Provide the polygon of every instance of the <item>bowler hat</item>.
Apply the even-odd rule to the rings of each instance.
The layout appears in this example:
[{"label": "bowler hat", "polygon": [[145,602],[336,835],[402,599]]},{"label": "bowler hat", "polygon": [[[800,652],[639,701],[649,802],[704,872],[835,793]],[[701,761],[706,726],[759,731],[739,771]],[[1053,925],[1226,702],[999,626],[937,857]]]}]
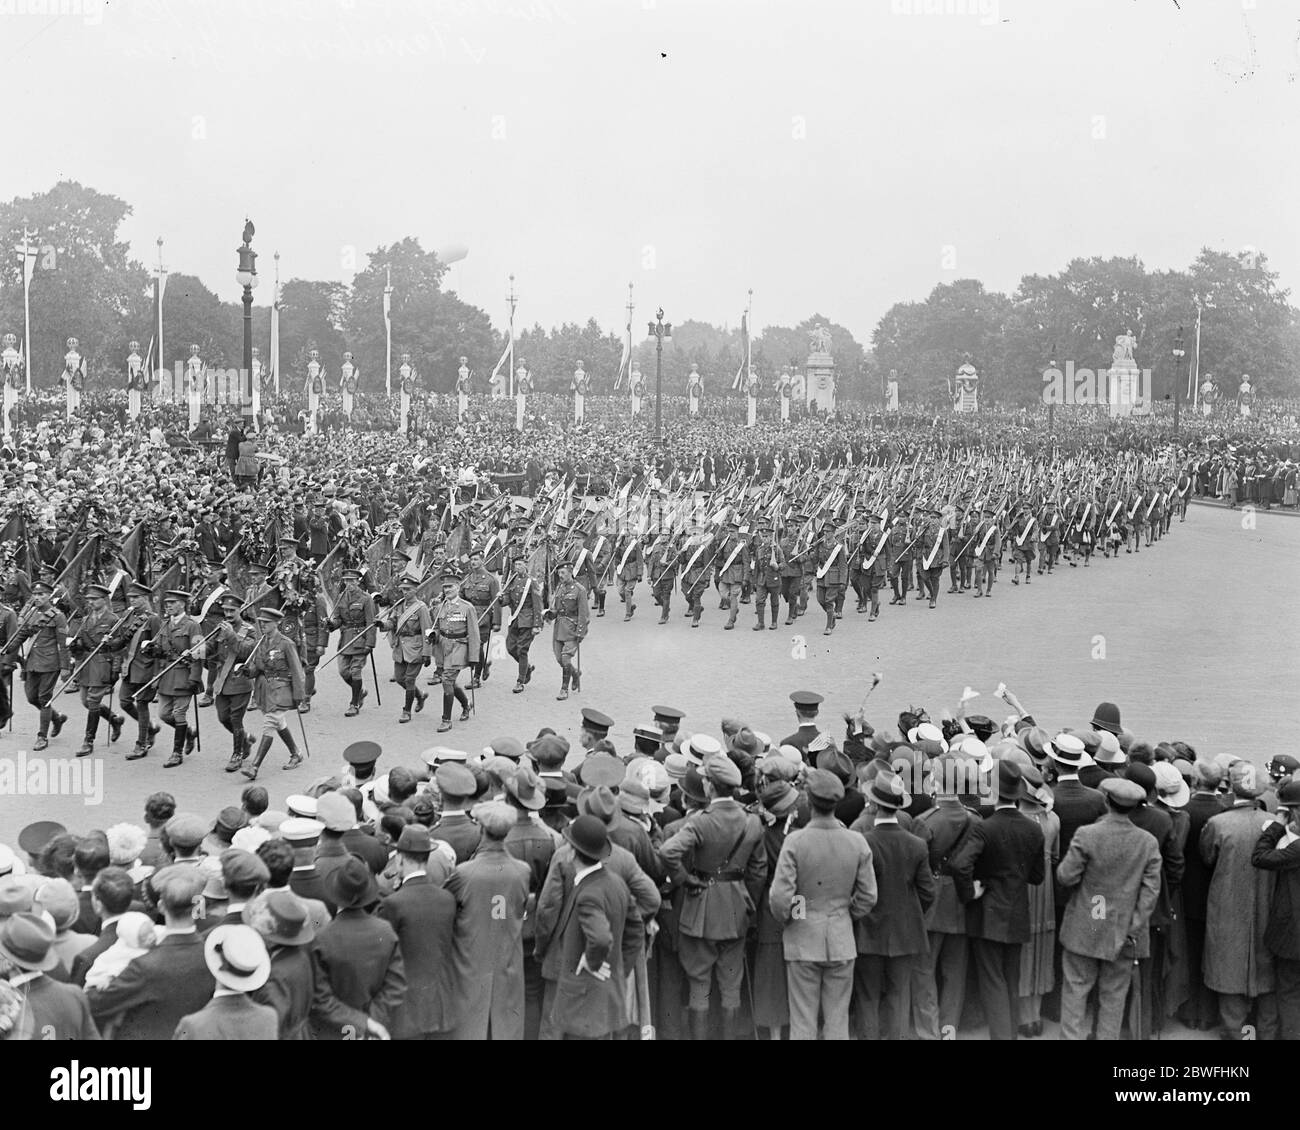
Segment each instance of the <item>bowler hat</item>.
[{"label": "bowler hat", "polygon": [[351,854],[344,863],[328,872],[324,880],[327,893],[332,901],[341,909],[363,907],[378,899],[378,890],[369,866],[359,855]]},{"label": "bowler hat", "polygon": [[394,848],[400,853],[419,856],[427,856],[432,850],[431,838],[428,829],[420,824],[408,824],[403,828]]},{"label": "bowler hat", "polygon": [[576,818],[563,833],[565,837],[577,852],[588,858],[600,860],[605,858],[610,852],[607,830],[603,821],[593,815],[585,814]]}]

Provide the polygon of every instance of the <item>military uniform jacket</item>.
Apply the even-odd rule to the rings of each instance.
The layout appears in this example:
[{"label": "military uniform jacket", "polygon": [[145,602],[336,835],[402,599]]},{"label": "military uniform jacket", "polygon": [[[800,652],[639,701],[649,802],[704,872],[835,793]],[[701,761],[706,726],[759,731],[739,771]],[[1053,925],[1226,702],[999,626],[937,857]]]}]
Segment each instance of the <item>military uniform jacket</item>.
[{"label": "military uniform jacket", "polygon": [[330,633],[328,609],[324,596],[318,593],[306,604],[295,605],[287,601],[280,607],[284,614],[279,626],[282,633],[293,642],[299,653],[300,660],[309,666],[314,665],[320,654],[327,646]]},{"label": "military uniform jacket", "polygon": [[919,815],[912,829],[927,845],[931,872],[935,876],[936,896],[926,915],[926,931],[938,933],[966,934],[966,912],[957,895],[949,864],[954,849],[961,847],[970,833],[967,829],[981,819],[959,803],[950,803],[942,800]]},{"label": "military uniform jacket", "polygon": [[501,623],[501,602],[497,598],[500,593],[500,584],[496,577],[486,571],[479,574],[471,574],[466,577],[461,587],[462,598],[473,606],[478,616],[480,636],[492,630],[499,630]]},{"label": "military uniform jacket", "polygon": [[886,569],[891,572],[897,569],[904,561],[907,548],[912,537],[909,526],[900,522],[892,527],[885,549]]},{"label": "military uniform jacket", "polygon": [[996,523],[992,521],[982,521],[976,529],[975,534],[970,547],[969,554],[988,564],[999,559],[1001,552],[1001,536]]},{"label": "military uniform jacket", "polygon": [[[967,933],[971,937],[1012,944],[1028,942],[1031,937],[1027,886],[1040,884],[1045,876],[1044,834],[1038,824],[1014,809],[998,808],[973,828],[965,843],[950,861],[958,896],[967,908]],[[984,885],[983,895],[976,900],[973,883],[976,878]]]},{"label": "military uniform jacket", "polygon": [[[745,937],[768,871],[762,822],[730,797],[713,800],[707,809],[692,816],[659,850],[671,882],[688,886],[678,921],[681,935],[717,940]],[[702,883],[703,889],[688,889]]]},{"label": "military uniform jacket", "polygon": [[[1069,851],[1057,867],[1056,881],[1070,892],[1061,928],[1060,944],[1075,954],[1109,961],[1119,959],[1129,936],[1136,940],[1137,950],[1124,956],[1135,956],[1147,951],[1148,926],[1161,889],[1161,852],[1155,836],[1134,824],[1127,815],[1108,813],[1096,822],[1079,828],[1071,839]],[[1105,907],[1105,914],[1097,915],[1097,907]]]},{"label": "military uniform jacket", "polygon": [[81,622],[70,649],[73,656],[83,662],[77,680],[82,686],[99,688],[111,686],[117,679],[117,659],[115,652],[120,650],[124,641],[112,632],[117,618],[108,607],[98,611],[88,612]]},{"label": "military uniform jacket", "polygon": [[754,583],[760,588],[775,589],[780,587],[786,564],[786,555],[780,544],[771,538],[756,541],[752,554]]},{"label": "military uniform jacket", "polygon": [[817,582],[819,586],[830,587],[847,585],[849,572],[848,553],[843,542],[826,540],[819,544],[815,556]]},{"label": "military uniform jacket", "polygon": [[193,686],[201,681],[205,649],[201,627],[193,617],[183,614],[174,621],[169,619],[162,621],[151,650],[161,670],[176,662],[184,651],[189,650],[192,654],[190,661],[179,663],[161,677],[157,685],[158,693],[165,696],[187,696]]},{"label": "military uniform jacket", "polygon": [[474,606],[462,599],[442,601],[433,620],[433,627],[436,634],[432,652],[435,663],[441,668],[458,667],[480,662],[480,637],[478,616]]},{"label": "military uniform jacket", "polygon": [[122,671],[126,682],[135,685],[143,685],[153,678],[157,670],[156,661],[151,650],[142,646],[145,641],[153,639],[160,630],[162,622],[161,617],[152,611],[141,613],[132,611],[133,620],[128,620],[124,630],[131,633],[122,658]]},{"label": "military uniform jacket", "polygon": [[[872,852],[865,839],[830,817],[815,816],[806,827],[790,832],[782,845],[768,897],[772,917],[785,927],[781,938],[786,961],[852,961],[857,955],[853,923],[870,913],[878,900],[877,878],[872,863]],[[794,915],[796,897],[802,900],[800,914]]]},{"label": "military uniform jacket", "polygon": [[856,923],[855,932],[858,953],[872,955],[897,956],[929,953],[925,917],[936,897],[936,886],[925,841],[897,824],[877,823],[863,834],[870,848],[878,895],[877,908]]},{"label": "military uniform jacket", "polygon": [[720,583],[743,584],[749,580],[749,565],[747,547],[739,535],[731,534],[724,539],[716,554],[715,560],[717,572],[716,579]]},{"label": "military uniform jacket", "polygon": [[641,581],[643,574],[643,560],[641,543],[637,538],[626,537],[619,540],[615,547],[613,556],[616,579],[625,582]]},{"label": "military uniform jacket", "polygon": [[429,609],[425,602],[415,597],[409,597],[390,609],[384,620],[395,661],[406,663],[420,662],[424,657],[433,655],[430,637],[432,626]]},{"label": "military uniform jacket", "polygon": [[655,588],[670,587],[675,583],[677,566],[676,552],[669,543],[660,543],[651,550],[647,560],[649,582]]},{"label": "military uniform jacket", "polygon": [[879,577],[884,575],[887,555],[887,537],[883,545],[884,531],[879,523],[871,522],[858,537],[855,547],[852,566],[856,572],[873,574]]},{"label": "military uniform jacket", "polygon": [[575,581],[567,585],[558,585],[552,597],[550,609],[555,618],[553,639],[558,642],[573,640],[582,640],[587,632],[589,615],[587,591]]},{"label": "military uniform jacket", "polygon": [[329,622],[331,630],[337,628],[341,630],[341,641],[340,654],[349,655],[365,654],[375,647],[377,632],[375,624],[376,612],[373,598],[354,584],[345,588],[339,599],[334,615]]},{"label": "military uniform jacket", "polygon": [[18,618],[13,608],[6,604],[0,602],[0,676],[5,675],[12,670],[17,661]]},{"label": "military uniform jacket", "polygon": [[783,578],[800,578],[803,574],[803,562],[797,555],[797,537],[786,537],[781,541],[780,546],[783,557],[783,562],[781,574]]},{"label": "military uniform jacket", "polygon": [[17,638],[19,648],[27,640],[33,640],[24,665],[29,673],[44,673],[69,670],[72,666],[66,643],[68,628],[64,615],[52,606],[43,610],[29,605],[20,621]]},{"label": "military uniform jacket", "polygon": [[247,672],[256,677],[255,700],[257,708],[265,712],[276,712],[293,708],[305,697],[304,675],[296,649],[291,640],[276,630],[257,641],[247,665]]},{"label": "military uniform jacket", "polygon": [[937,522],[931,521],[925,525],[915,543],[912,550],[917,569],[936,569],[945,568],[950,565],[950,555],[949,532]]},{"label": "military uniform jacket", "polygon": [[256,645],[255,632],[251,625],[240,622],[238,626],[225,621],[218,630],[213,647],[218,668],[212,684],[214,694],[230,696],[252,693],[253,683],[246,670],[241,669],[237,675],[232,670],[251,655]]},{"label": "military uniform jacket", "polygon": [[543,612],[541,587],[535,578],[526,575],[522,577],[512,574],[506,584],[502,601],[511,617],[511,626],[520,629],[530,629],[540,627],[543,621]]}]

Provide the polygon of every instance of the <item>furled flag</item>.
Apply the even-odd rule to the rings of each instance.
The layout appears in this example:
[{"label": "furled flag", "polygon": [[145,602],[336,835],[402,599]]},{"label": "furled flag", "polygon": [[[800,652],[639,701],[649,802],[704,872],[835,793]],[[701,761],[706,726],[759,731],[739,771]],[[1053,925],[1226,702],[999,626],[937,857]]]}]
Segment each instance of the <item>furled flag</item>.
[{"label": "furled flag", "polygon": [[501,356],[491,372],[490,383],[494,385],[498,378],[499,374],[502,367],[506,362],[510,354],[512,342],[508,334],[506,345]]},{"label": "furled flag", "polygon": [[746,313],[742,315],[741,335],[742,339],[742,359],[732,386],[733,391],[740,389],[749,367],[750,353],[750,344]]}]

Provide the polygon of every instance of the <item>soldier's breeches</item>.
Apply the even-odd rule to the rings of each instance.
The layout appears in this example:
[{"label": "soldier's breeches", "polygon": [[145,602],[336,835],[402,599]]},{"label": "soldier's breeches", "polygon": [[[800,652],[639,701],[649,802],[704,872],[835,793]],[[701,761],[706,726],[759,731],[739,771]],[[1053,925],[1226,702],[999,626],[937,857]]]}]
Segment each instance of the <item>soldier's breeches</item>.
[{"label": "soldier's breeches", "polygon": [[243,728],[243,720],[248,707],[250,696],[249,691],[233,695],[217,694],[214,699],[217,718],[220,724],[229,731],[233,733]]},{"label": "soldier's breeches", "polygon": [[316,677],[317,665],[314,660],[310,665],[304,664],[303,668],[304,672],[304,687],[307,698],[311,698],[316,692]]},{"label": "soldier's breeches", "polygon": [[416,686],[418,676],[423,664],[422,659],[408,662],[402,660],[394,659],[394,670],[397,683],[409,692],[413,691]]},{"label": "soldier's breeches", "polygon": [[80,697],[81,702],[90,714],[98,714],[106,696],[111,700],[111,687],[99,686],[81,686]]},{"label": "soldier's breeches", "polygon": [[191,696],[182,697],[163,694],[159,696],[159,720],[167,724],[176,727],[187,725],[187,714]]},{"label": "soldier's breeches", "polygon": [[517,662],[519,681],[523,682],[527,675],[529,652],[533,637],[533,632],[531,628],[518,628],[511,626],[508,630],[506,640],[507,653]]},{"label": "soldier's breeches", "polygon": [[618,586],[620,599],[625,604],[631,601],[636,587],[636,581],[632,580],[620,581]]},{"label": "soldier's breeches", "polygon": [[350,684],[360,684],[363,680],[367,664],[367,651],[357,654],[340,656],[338,660],[339,674],[344,682]]},{"label": "soldier's breeches", "polygon": [[579,641],[575,639],[561,641],[553,640],[553,650],[557,663],[563,668],[572,669],[575,665],[575,659]]},{"label": "soldier's breeches", "polygon": [[692,1010],[707,1010],[712,979],[715,969],[718,982],[722,1008],[737,1008],[740,1004],[740,991],[744,968],[744,938],[712,940],[681,935],[679,939],[678,957],[689,982],[688,1008]]},{"label": "soldier's breeches", "polygon": [[284,713],[278,709],[263,712],[263,723],[261,732],[263,737],[274,737],[287,729],[287,724]]},{"label": "soldier's breeches", "polygon": [[444,667],[441,671],[441,684],[444,696],[444,699],[452,694],[457,688],[457,681],[461,667]]},{"label": "soldier's breeches", "polygon": [[58,671],[40,672],[34,672],[28,671],[24,676],[24,689],[27,700],[31,706],[43,709],[49,706],[59,675]]}]

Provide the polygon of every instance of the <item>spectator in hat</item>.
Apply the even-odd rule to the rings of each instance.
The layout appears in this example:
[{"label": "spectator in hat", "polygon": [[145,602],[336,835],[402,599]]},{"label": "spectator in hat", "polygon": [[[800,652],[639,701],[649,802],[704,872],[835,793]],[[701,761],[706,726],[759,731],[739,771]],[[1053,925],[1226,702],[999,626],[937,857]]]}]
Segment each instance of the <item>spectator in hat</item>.
[{"label": "spectator in hat", "polygon": [[434,775],[435,782],[441,795],[442,813],[431,829],[432,838],[445,840],[455,848],[458,864],[469,860],[480,845],[481,829],[469,813],[478,790],[478,783],[473,774],[463,763],[447,762],[439,765]]},{"label": "spectator in hat", "polygon": [[310,1016],[318,994],[323,996],[331,991],[324,977],[318,978],[312,944],[316,935],[316,926],[307,903],[281,884],[267,889],[251,899],[242,912],[243,922],[257,932],[265,944],[270,960],[267,982],[254,993],[254,1000],[272,1008],[277,1018],[277,1038],[281,1040],[311,1040]]},{"label": "spectator in hat", "polygon": [[212,1000],[199,1012],[183,1017],[178,1024],[173,1038],[177,1040],[275,1040],[278,1034],[278,1016],[273,1008],[256,1002],[251,996],[266,983],[270,970],[270,958],[263,940],[255,930],[243,924],[228,923],[218,926],[208,935],[204,945],[206,963],[216,983]]},{"label": "spectator in hat", "polygon": [[59,969],[69,980],[74,961],[79,954],[96,942],[98,936],[75,932],[72,927],[78,916],[80,909],[76,891],[72,884],[65,879],[45,879],[33,891],[33,909],[47,913],[52,920],[57,934],[52,948],[59,958]]},{"label": "spectator in hat", "polygon": [[559,981],[551,1016],[551,1023],[564,1039],[609,1039],[627,1025],[622,936],[632,897],[624,880],[603,865],[611,851],[606,826],[597,816],[581,815],[566,829],[565,838],[574,851],[577,866],[572,886],[560,915],[561,933],[556,940],[560,953]]},{"label": "spectator in hat", "polygon": [[745,939],[768,870],[761,819],[743,809],[734,796],[740,786],[740,771],[729,758],[715,754],[704,763],[703,772],[707,808],[665,841],[659,853],[669,880],[689,889],[679,917],[679,958],[689,983],[688,1017],[692,1039],[706,1039],[709,995],[716,970],[723,1014],[724,1039],[739,1038],[740,995]]},{"label": "spectator in hat", "polygon": [[524,990],[522,930],[529,886],[529,867],[506,851],[505,840],[516,820],[514,810],[500,801],[477,806],[474,817],[483,835],[473,857],[459,864],[444,886],[455,897],[457,906],[455,932],[459,997],[456,1005],[462,1019],[454,1037],[459,1040],[522,1040],[524,1027]]},{"label": "spectator in hat", "polygon": [[1288,776],[1277,785],[1278,817],[1262,831],[1251,855],[1254,868],[1275,873],[1276,879],[1264,941],[1274,959],[1279,1035],[1282,1040],[1300,1040],[1300,781]]},{"label": "spectator in hat", "polygon": [[1010,1040],[1017,1038],[1020,947],[1030,939],[1028,886],[1042,883],[1044,876],[1043,830],[1017,810],[1023,782],[1020,767],[1004,759],[997,763],[996,777],[998,800],[992,813],[975,827],[951,863],[958,897],[967,907],[968,934],[971,938],[980,992],[991,1039]]},{"label": "spectator in hat", "polygon": [[161,869],[149,879],[167,930],[160,942],[146,953],[133,960],[105,989],[87,991],[92,1012],[100,1026],[116,1026],[118,1040],[169,1040],[181,1018],[204,1007],[214,989],[194,920],[195,906],[205,882],[198,868],[177,863]]},{"label": "spectator in hat", "polygon": [[[1162,930],[1160,940],[1162,969],[1159,981],[1153,984],[1154,1016],[1157,1023],[1163,1025],[1164,1020],[1173,1016],[1187,999],[1189,991],[1189,973],[1187,962],[1186,919],[1182,887],[1186,873],[1187,849],[1190,820],[1186,807],[1190,799],[1190,786],[1176,765],[1191,765],[1171,759],[1157,761],[1152,768],[1155,776],[1154,807],[1170,817],[1173,830],[1172,845],[1183,865],[1178,884],[1169,886],[1169,920]],[[1161,882],[1168,881],[1165,874]]]},{"label": "spectator in hat", "polygon": [[1041,1007],[1043,996],[1054,987],[1054,964],[1056,945],[1054,873],[1059,860],[1059,819],[1051,809],[1052,796],[1038,768],[1022,767],[1024,787],[1019,803],[1020,812],[1038,825],[1043,832],[1045,874],[1043,883],[1030,889],[1030,941],[1022,947],[1019,996],[1021,1020],[1018,1031],[1021,1036],[1035,1038],[1042,1035]]},{"label": "spectator in hat", "polygon": [[834,817],[835,807],[843,797],[843,784],[832,772],[814,769],[808,773],[807,792],[812,815],[806,827],[788,833],[779,850],[769,897],[772,918],[782,925],[791,1040],[815,1040],[818,1035],[818,1016],[821,1012],[824,1039],[845,1040],[849,1039],[849,1005],[853,988],[853,971],[857,948],[854,937],[854,923],[863,919],[876,904],[877,890],[871,850],[862,837],[844,828]]},{"label": "spectator in hat", "polygon": [[427,868],[432,846],[428,830],[419,824],[404,827],[396,844],[397,879],[394,892],[382,901],[378,914],[397,932],[407,986],[392,1021],[391,1032],[393,1039],[447,1039],[458,1024],[454,940],[457,900],[448,890],[430,881]]},{"label": "spectator in hat", "polygon": [[1237,760],[1228,772],[1233,798],[1231,807],[1207,820],[1199,840],[1200,857],[1211,871],[1207,900],[1205,948],[1203,966],[1206,986],[1218,994],[1223,1040],[1245,1039],[1245,1027],[1253,1006],[1256,1039],[1276,1039],[1277,1019],[1272,953],[1265,942],[1276,872],[1253,867],[1250,859],[1269,816],[1255,803],[1263,788],[1253,765]]},{"label": "spectator in hat", "polygon": [[268,876],[265,890],[289,890],[307,907],[309,920],[316,931],[323,929],[331,917],[331,911],[323,900],[300,894],[292,889],[291,882],[295,869],[297,857],[293,846],[282,836],[278,836],[259,845],[254,852],[267,868]]},{"label": "spectator in hat", "polygon": [[917,964],[929,954],[925,917],[937,894],[926,841],[899,826],[898,812],[910,806],[911,799],[901,778],[893,773],[879,773],[871,782],[869,798],[878,810],[872,827],[864,833],[876,881],[877,901],[872,911],[857,921],[854,928],[858,955],[854,971],[854,996],[860,1038],[901,1040],[909,1020],[909,991]]},{"label": "spectator in hat", "polygon": [[[784,924],[775,918],[770,905],[771,883],[776,875],[774,866],[769,871],[757,908],[752,968],[754,1022],[760,1033],[767,1032],[773,1040],[787,1036],[790,1020],[787,970],[783,944]],[[789,834],[796,824],[800,794],[788,781],[763,777],[758,804],[751,809],[760,817],[764,826],[764,850],[769,860],[777,860]]]},{"label": "spectator in hat", "polygon": [[1185,932],[1187,944],[1186,966],[1188,981],[1188,997],[1180,1013],[1180,1020],[1191,1029],[1207,1031],[1216,1028],[1219,1021],[1217,995],[1205,986],[1203,963],[1209,883],[1212,869],[1206,865],[1199,851],[1199,841],[1208,820],[1224,811],[1219,794],[1222,772],[1214,761],[1195,760],[1192,767],[1192,794],[1186,807],[1188,823],[1182,891]]},{"label": "spectator in hat", "polygon": [[81,988],[54,980],[48,974],[59,965],[59,959],[53,948],[56,932],[43,915],[22,912],[0,919],[0,964],[6,963],[17,971],[9,976],[8,984],[21,990],[22,1013],[15,1022],[14,1031],[32,1033],[32,1037],[62,1040],[100,1040],[100,1034],[91,1013],[86,995]]},{"label": "spectator in hat", "polygon": [[101,871],[92,885],[92,905],[101,922],[99,935],[91,939],[91,944],[75,955],[70,966],[70,979],[75,984],[84,987],[87,973],[97,957],[117,941],[117,922],[131,909],[137,891],[129,873],[120,867],[111,866]]},{"label": "spectator in hat", "polygon": [[176,801],[172,794],[165,792],[155,792],[146,799],[144,811],[144,818],[147,829],[146,843],[140,855],[140,860],[143,865],[161,868],[172,862],[172,856],[162,840],[162,830],[176,813]]},{"label": "spectator in hat", "polygon": [[1069,851],[1055,870],[1058,884],[1070,894],[1060,940],[1064,953],[1064,980],[1061,1003],[1062,1039],[1081,1040],[1088,1036],[1087,1000],[1095,984],[1098,993],[1097,1040],[1118,1040],[1134,962],[1159,895],[1161,859],[1156,837],[1132,822],[1130,815],[1146,799],[1141,786],[1128,779],[1113,778],[1102,783],[1109,811],[1101,819],[1076,831]]},{"label": "spectator in hat", "polygon": [[335,917],[315,938],[315,953],[328,993],[318,992],[313,1004],[312,1027],[317,1039],[388,1039],[393,1016],[401,1004],[406,985],[398,936],[389,923],[367,912],[379,899],[378,887],[368,865],[358,856],[350,856],[326,876],[324,883],[337,910]]},{"label": "spectator in hat", "polygon": [[79,915],[72,928],[76,932],[94,935],[99,934],[100,922],[91,905],[91,888],[97,874],[111,863],[107,836],[101,831],[95,831],[78,842],[74,857],[79,888]]}]

